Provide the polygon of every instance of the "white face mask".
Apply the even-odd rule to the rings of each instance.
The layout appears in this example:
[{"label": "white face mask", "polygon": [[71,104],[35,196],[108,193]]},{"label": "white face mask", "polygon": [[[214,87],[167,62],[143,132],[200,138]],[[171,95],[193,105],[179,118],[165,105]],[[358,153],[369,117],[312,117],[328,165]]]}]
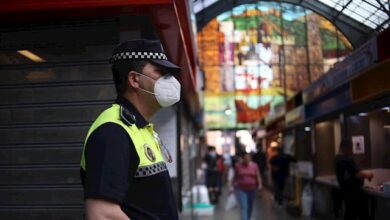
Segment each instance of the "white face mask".
[{"label": "white face mask", "polygon": [[156,98],[161,107],[167,107],[172,105],[180,101],[180,92],[181,86],[179,82],[171,75],[166,76],[162,76],[157,80],[154,79],[146,75],[140,73],[136,73],[143,76],[144,76],[153,80],[156,81],[154,85],[154,93],[141,88],[140,87],[141,90],[150,94],[153,94]]}]

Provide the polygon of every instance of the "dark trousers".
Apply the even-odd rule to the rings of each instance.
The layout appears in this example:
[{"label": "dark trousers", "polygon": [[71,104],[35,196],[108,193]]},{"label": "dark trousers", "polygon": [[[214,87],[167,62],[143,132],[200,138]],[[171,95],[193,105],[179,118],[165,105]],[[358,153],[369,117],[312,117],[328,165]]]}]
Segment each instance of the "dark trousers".
[{"label": "dark trousers", "polygon": [[283,203],[283,198],[285,183],[285,179],[279,178],[273,178],[274,192],[274,198],[276,202],[280,205],[284,204]]},{"label": "dark trousers", "polygon": [[363,192],[359,191],[360,192],[343,193],[345,208],[344,220],[368,220],[369,218],[368,212],[369,206],[368,198],[367,197]]},{"label": "dark trousers", "polygon": [[218,203],[219,198],[221,191],[222,182],[221,181],[221,176],[219,172],[208,172],[206,176],[206,185],[208,189],[210,201],[214,204]]}]

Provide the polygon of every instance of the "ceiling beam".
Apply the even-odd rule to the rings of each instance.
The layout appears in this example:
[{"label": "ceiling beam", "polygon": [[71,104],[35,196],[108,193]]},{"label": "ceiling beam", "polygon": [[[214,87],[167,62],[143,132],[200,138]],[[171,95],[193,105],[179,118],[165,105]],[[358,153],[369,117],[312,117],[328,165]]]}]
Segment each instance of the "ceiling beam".
[{"label": "ceiling beam", "polygon": [[379,32],[383,30],[384,30],[384,26],[388,23],[390,23],[390,20],[385,20],[380,24],[379,24],[375,30],[375,31]]},{"label": "ceiling beam", "polygon": [[336,16],[333,17],[332,21],[334,22],[341,13],[342,15],[342,13],[348,6],[352,1],[353,0],[349,0],[345,5],[343,5],[342,9],[339,11],[338,12],[336,15]]},{"label": "ceiling beam", "polygon": [[[380,5],[382,10],[390,17],[390,13],[388,9],[386,9],[386,8],[380,0],[376,0],[376,2]],[[389,8],[390,6],[390,1],[389,3]]]}]

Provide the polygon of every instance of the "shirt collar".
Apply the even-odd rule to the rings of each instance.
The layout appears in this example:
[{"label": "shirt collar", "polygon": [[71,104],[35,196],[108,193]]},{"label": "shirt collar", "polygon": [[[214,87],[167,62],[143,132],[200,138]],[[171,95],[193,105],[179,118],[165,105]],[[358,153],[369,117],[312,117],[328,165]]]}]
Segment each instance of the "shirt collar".
[{"label": "shirt collar", "polygon": [[116,104],[118,104],[123,107],[130,111],[135,117],[136,121],[135,123],[138,128],[142,128],[150,124],[149,123],[146,119],[145,119],[131,102],[125,98],[119,95],[115,101]]}]

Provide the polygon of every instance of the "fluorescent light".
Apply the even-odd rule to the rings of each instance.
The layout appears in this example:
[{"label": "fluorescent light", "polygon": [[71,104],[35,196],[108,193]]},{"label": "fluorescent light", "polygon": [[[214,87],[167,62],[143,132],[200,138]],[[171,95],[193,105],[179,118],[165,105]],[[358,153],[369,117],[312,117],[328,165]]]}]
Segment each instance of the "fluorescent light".
[{"label": "fluorescent light", "polygon": [[360,113],[357,115],[362,116],[367,116],[369,114],[365,113]]},{"label": "fluorescent light", "polygon": [[40,62],[44,62],[46,61],[37,55],[27,50],[18,50],[17,52],[22,55],[31,60],[35,62],[42,63]]},{"label": "fluorescent light", "polygon": [[390,112],[390,107],[384,107],[380,109],[388,112]]}]

